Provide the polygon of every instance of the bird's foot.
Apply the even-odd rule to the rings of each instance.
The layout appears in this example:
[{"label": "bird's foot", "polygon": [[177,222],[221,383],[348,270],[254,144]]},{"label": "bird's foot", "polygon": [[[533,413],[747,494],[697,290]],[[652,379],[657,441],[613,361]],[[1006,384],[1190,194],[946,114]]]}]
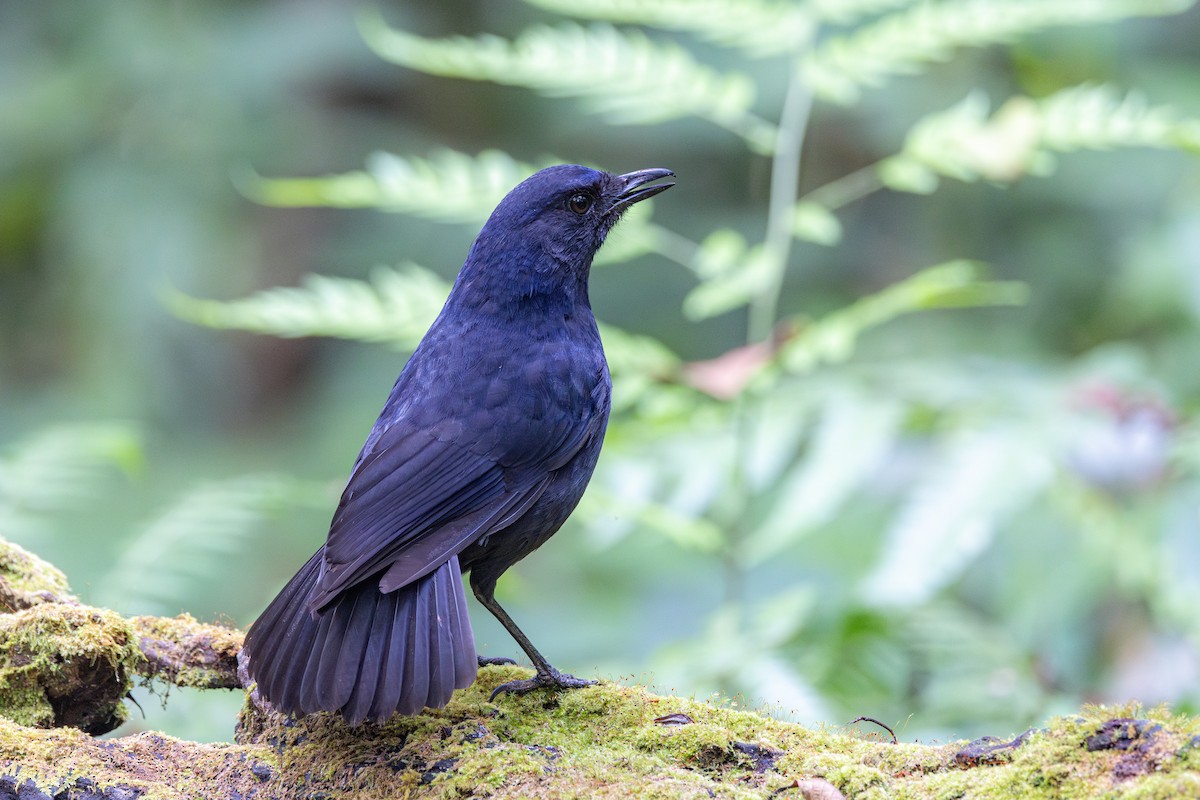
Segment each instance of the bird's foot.
[{"label": "bird's foot", "polygon": [[512,694],[521,695],[537,689],[565,690],[582,688],[596,684],[596,681],[578,678],[552,669],[550,672],[539,672],[531,679],[509,681],[496,687],[489,698],[489,702],[493,701],[501,694]]},{"label": "bird's foot", "polygon": [[478,666],[481,668],[487,666],[512,665],[516,665],[516,661],[510,658],[504,657],[489,657],[477,656]]}]

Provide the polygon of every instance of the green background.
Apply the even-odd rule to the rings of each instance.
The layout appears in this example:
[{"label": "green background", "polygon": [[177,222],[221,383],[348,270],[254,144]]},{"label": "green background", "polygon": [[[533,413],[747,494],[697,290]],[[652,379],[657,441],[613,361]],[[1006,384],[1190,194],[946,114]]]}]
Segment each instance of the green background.
[{"label": "green background", "polygon": [[[1194,712],[1200,678],[1194,599],[1200,598],[1200,452],[1194,419],[1200,392],[1200,170],[1195,157],[1168,149],[1126,148],[1061,155],[1053,175],[992,183],[945,180],[931,196],[879,190],[838,212],[845,236],[835,248],[796,242],[780,302],[782,315],[818,318],[936,262],[965,257],[990,263],[992,278],[1026,282],[1031,298],[1024,306],[926,312],[891,322],[862,338],[853,358],[779,385],[777,417],[809,403],[874,413],[907,381],[945,400],[904,402],[901,423],[850,497],[764,562],[732,567],[728,555],[595,502],[501,583],[501,600],[555,666],[578,674],[632,680],[701,697],[720,690],[735,702],[834,725],[864,714],[897,724],[904,738],[1008,734],[1087,701],[1169,701]],[[313,176],[358,170],[375,150],[409,156],[500,149],[527,163],[553,156],[622,171],[662,165],[678,172],[677,187],[655,200],[654,221],[699,243],[719,226],[761,237],[771,166],[723,129],[696,118],[623,126],[522,88],[431,77],[383,61],[362,41],[352,8],[335,2],[70,3],[0,5],[0,455],[0,532],[64,568],[81,599],[131,613],[181,613],[246,625],[323,538],[341,483],[407,354],[381,345],[208,330],[181,320],[166,308],[171,291],[228,300],[316,273],[364,278],[374,266],[411,260],[451,279],[478,227],[368,210],[262,207],[237,190],[239,175]],[[1135,89],[1191,119],[1200,116],[1200,11],[1037,33],[1008,44],[968,49],[867,90],[853,106],[816,103],[806,133],[801,194],[898,151],[914,122],[981,90],[997,107],[1009,95],[1041,96],[1085,81]],[[981,525],[956,534],[964,553],[910,598],[894,586],[864,600],[863,583],[888,551],[885,539],[944,441],[1023,449],[1014,429],[1048,446],[1055,478],[1011,510],[1003,501],[1029,476],[1001,469],[980,475],[993,488],[973,496]],[[603,322],[658,339],[685,360],[711,359],[746,343],[745,311],[690,321],[680,308],[697,275],[655,254],[593,270],[592,303]],[[637,486],[639,473],[711,472],[706,400],[674,412],[662,443],[648,434],[656,420],[613,423],[611,466],[626,470],[609,486]],[[389,24],[432,37],[487,32],[509,37],[556,16],[521,3],[477,1],[384,6]],[[241,696],[172,692],[165,710],[148,694],[121,733],[149,727],[201,739],[228,739]],[[763,117],[777,116],[787,70],[675,32],[655,35],[687,46],[699,62],[751,75]],[[70,451],[102,425],[97,466],[55,454],[46,473],[17,458],[30,443]],[[803,428],[765,426],[763,436],[794,441],[798,461],[815,450],[819,413]],[[515,656],[515,644],[473,604],[482,653]],[[263,514],[237,512],[239,493],[276,495]],[[280,490],[228,480],[262,474],[295,476]],[[954,488],[931,497],[930,519],[954,513]],[[969,446],[944,464],[947,474],[973,469]],[[752,529],[769,513],[754,504],[741,523]]]}]

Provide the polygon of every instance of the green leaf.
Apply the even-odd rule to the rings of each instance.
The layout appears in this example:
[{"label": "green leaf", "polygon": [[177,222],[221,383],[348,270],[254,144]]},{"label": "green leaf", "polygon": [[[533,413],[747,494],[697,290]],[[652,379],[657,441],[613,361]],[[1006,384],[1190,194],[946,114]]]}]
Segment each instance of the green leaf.
[{"label": "green leaf", "polygon": [[1119,147],[1151,147],[1200,152],[1200,120],[1181,120],[1175,110],[1167,106],[1150,106],[1138,93],[1121,94],[1112,87],[1084,85],[1064,90],[1038,100],[1019,96],[1010,99],[990,118],[987,99],[976,91],[951,108],[922,119],[909,131],[902,151],[879,164],[880,179],[893,189],[926,193],[938,185],[935,173],[963,181],[987,180],[1007,183],[1029,174],[1044,175],[1053,170],[1052,152],[1070,152],[1083,149],[1101,150]]},{"label": "green leaf", "polygon": [[797,238],[826,246],[833,246],[842,239],[842,228],[838,219],[831,211],[818,203],[810,202],[802,202],[797,204],[793,212],[793,233]]},{"label": "green leaf", "polygon": [[680,358],[664,344],[649,336],[632,333],[610,325],[601,324],[599,327],[610,369],[614,372],[635,372],[648,374],[664,379],[674,376],[681,362]]},{"label": "green leaf", "polygon": [[[708,519],[681,514],[667,506],[654,503],[648,503],[633,509],[633,518],[641,528],[658,533],[682,548],[707,553],[714,553],[720,548],[724,540],[723,532],[717,525]],[[619,504],[611,502],[606,504],[610,514],[614,508],[620,508]]]},{"label": "green leaf", "polygon": [[810,8],[800,4],[768,0],[637,0],[593,0],[584,4],[573,0],[524,0],[531,4],[554,12],[579,18],[643,25],[663,29],[689,32],[718,45],[737,48],[751,57],[763,57],[798,51],[809,45],[815,33],[817,19]]},{"label": "green leaf", "polygon": [[753,297],[760,293],[769,280],[771,263],[763,247],[756,246],[748,250],[739,268],[695,287],[684,299],[683,310],[688,319],[695,321],[711,318],[748,304]]},{"label": "green leaf", "polygon": [[864,87],[880,86],[892,76],[918,74],[928,63],[948,60],[957,49],[1009,42],[1027,34],[1054,27],[1091,24],[1135,17],[1177,13],[1191,6],[1191,0],[945,0],[941,2],[925,2],[878,19],[846,35],[828,39],[803,59],[804,74],[818,96],[842,104],[854,103]]},{"label": "green leaf", "polygon": [[721,277],[735,270],[747,251],[748,246],[744,236],[734,230],[726,228],[718,228],[710,233],[698,247],[691,266],[694,272],[702,279],[709,279]]},{"label": "green leaf", "polygon": [[[981,715],[993,719],[1018,719],[1036,716],[1048,701],[1040,658],[1031,658],[1026,634],[1021,625],[968,604],[937,598],[922,606],[905,610],[897,635],[903,642],[905,652],[915,659],[915,679],[928,688],[922,697],[930,714],[942,718],[973,719]],[[1038,589],[1041,609],[1057,608],[1062,597],[1052,584]],[[978,692],[980,675],[990,675],[994,683],[987,692]],[[891,608],[893,618],[900,617]]]},{"label": "green leaf", "polygon": [[774,128],[751,112],[755,96],[754,82],[741,73],[720,73],[697,62],[686,50],[672,43],[655,41],[638,31],[623,31],[601,23],[585,27],[572,24],[528,27],[514,42],[491,35],[430,39],[388,27],[375,12],[360,17],[361,34],[381,58],[430,74],[463,79],[484,80],[529,88],[550,96],[580,98],[588,111],[604,115],[610,121],[631,124],[649,124],[694,115],[736,132],[760,152],[769,152],[774,143]]},{"label": "green leaf", "polygon": [[284,337],[323,336],[389,344],[404,349],[414,348],[437,315],[449,292],[449,285],[430,271],[410,263],[394,269],[381,267],[373,271],[370,282],[355,279],[314,275],[305,276],[300,287],[280,287],[269,289],[239,300],[219,301],[198,299],[176,292],[167,296],[167,305],[181,318],[213,328],[241,330]]},{"label": "green leaf", "polygon": [[[183,319],[212,328],[238,330],[289,338],[319,336],[388,344],[400,349],[412,349],[418,344],[444,303],[451,286],[433,273],[412,263],[396,268],[376,268],[369,282],[357,279],[314,275],[305,276],[300,287],[275,287],[238,300],[218,301],[194,298],[175,291],[165,299],[172,311]],[[670,349],[653,338],[601,324],[601,332],[614,381],[629,381],[615,399],[624,406],[635,404],[657,381],[671,379],[677,374],[681,361]]]},{"label": "green leaf", "polygon": [[744,426],[741,434],[744,438],[741,466],[749,489],[756,495],[765,494],[793,464],[820,408],[821,393],[809,385],[794,381],[777,383],[770,392],[753,397],[747,416],[752,417],[755,424]]},{"label": "green leaf", "polygon": [[773,649],[785,644],[809,623],[818,605],[819,595],[814,586],[798,586],[786,590],[765,600],[756,611],[752,622],[763,646]]},{"label": "green leaf", "polygon": [[899,283],[847,306],[806,327],[779,350],[778,361],[789,372],[808,372],[822,363],[839,363],[851,357],[860,336],[869,330],[907,313],[932,309],[1023,304],[1028,296],[1027,286],[1017,282],[980,281],[981,264],[959,260],[928,268]]}]

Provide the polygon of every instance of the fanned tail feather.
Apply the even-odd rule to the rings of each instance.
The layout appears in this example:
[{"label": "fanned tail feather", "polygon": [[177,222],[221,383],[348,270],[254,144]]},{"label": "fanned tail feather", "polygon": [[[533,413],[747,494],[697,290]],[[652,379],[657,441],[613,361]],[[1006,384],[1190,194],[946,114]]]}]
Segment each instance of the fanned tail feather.
[{"label": "fanned tail feather", "polygon": [[353,726],[369,718],[381,723],[395,713],[416,714],[425,707],[444,707],[455,689],[468,687],[476,676],[477,660],[457,555],[415,582],[386,594],[379,591],[379,580],[370,580],[346,590],[314,617],[308,609],[309,596],[319,580],[323,549],[316,552],[252,626],[244,639],[249,671],[261,694],[280,712],[298,715],[324,710],[338,712]]}]

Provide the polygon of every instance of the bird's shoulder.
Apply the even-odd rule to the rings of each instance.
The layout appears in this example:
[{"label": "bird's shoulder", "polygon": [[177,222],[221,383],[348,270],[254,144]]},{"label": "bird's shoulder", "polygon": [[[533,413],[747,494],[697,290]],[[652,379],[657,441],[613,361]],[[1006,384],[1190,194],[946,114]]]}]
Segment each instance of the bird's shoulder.
[{"label": "bird's shoulder", "polygon": [[521,449],[525,440],[539,432],[550,438],[559,438],[562,427],[576,427],[608,413],[611,384],[599,338],[585,330],[567,335],[539,336],[510,336],[501,331],[474,330],[433,331],[408,363],[396,383],[381,414],[375,436],[394,426],[409,432],[423,431],[446,443],[456,443],[482,455],[490,455],[502,460],[506,446]]}]

